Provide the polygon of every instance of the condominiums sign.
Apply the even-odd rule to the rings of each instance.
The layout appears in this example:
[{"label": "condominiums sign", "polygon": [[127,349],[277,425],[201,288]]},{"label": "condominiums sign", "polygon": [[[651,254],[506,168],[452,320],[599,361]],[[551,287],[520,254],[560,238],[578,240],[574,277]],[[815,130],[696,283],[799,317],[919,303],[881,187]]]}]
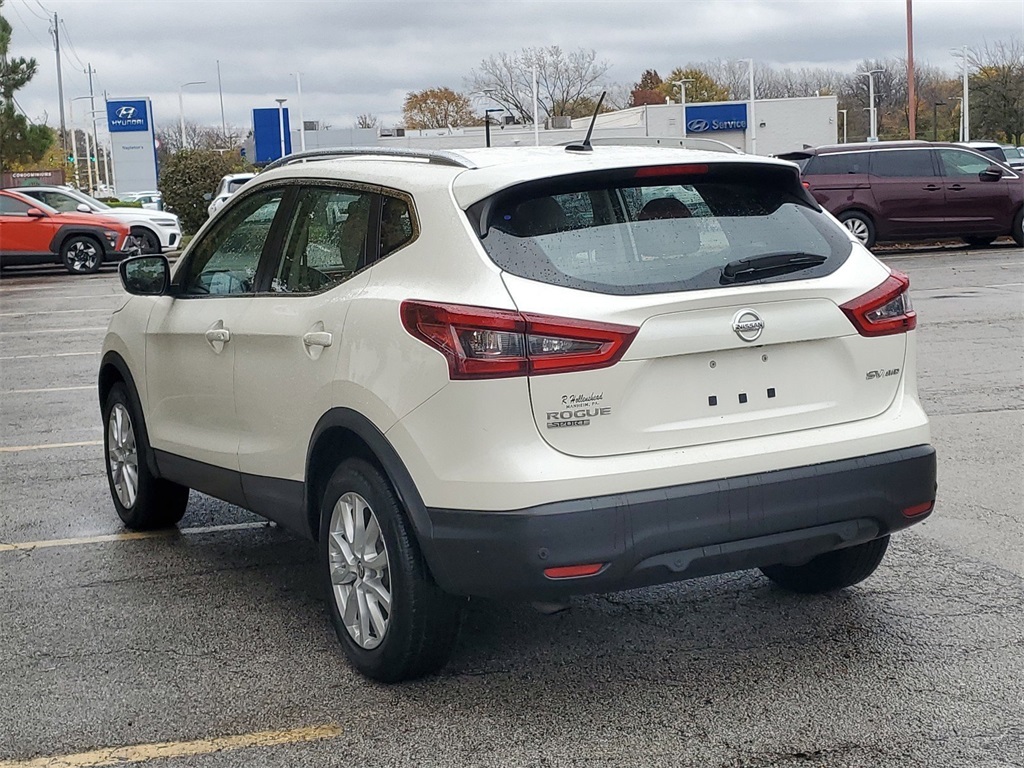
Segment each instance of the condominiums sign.
[{"label": "condominiums sign", "polygon": [[107,124],[112,146],[113,174],[117,194],[155,190],[157,186],[157,169],[151,105],[148,98],[110,100],[106,104]]}]

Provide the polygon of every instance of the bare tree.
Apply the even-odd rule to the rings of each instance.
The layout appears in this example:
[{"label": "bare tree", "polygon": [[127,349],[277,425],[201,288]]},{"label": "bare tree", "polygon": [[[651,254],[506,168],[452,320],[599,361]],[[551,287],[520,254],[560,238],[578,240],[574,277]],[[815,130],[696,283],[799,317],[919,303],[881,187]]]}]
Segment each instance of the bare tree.
[{"label": "bare tree", "polygon": [[354,127],[358,129],[367,129],[379,127],[379,119],[376,115],[368,113],[358,115]]},{"label": "bare tree", "polygon": [[601,83],[609,68],[608,62],[598,60],[596,51],[581,48],[570,52],[563,51],[558,45],[544,48],[525,48],[513,53],[502,52],[484,59],[477,70],[472,71],[466,81],[468,89],[475,93],[488,95],[521,123],[533,123],[532,76],[536,66],[538,84],[538,108],[544,118],[561,115],[580,117],[591,113],[602,88]]}]

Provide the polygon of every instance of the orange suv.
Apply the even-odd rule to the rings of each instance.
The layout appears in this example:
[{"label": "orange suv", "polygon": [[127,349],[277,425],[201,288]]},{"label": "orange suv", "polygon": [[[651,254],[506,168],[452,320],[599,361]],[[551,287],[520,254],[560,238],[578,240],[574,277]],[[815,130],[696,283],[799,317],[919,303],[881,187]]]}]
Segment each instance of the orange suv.
[{"label": "orange suv", "polygon": [[10,190],[0,190],[0,266],[28,265],[53,263],[62,264],[71,274],[87,274],[97,271],[103,262],[118,261],[137,250],[128,226],[118,221],[88,213],[60,212],[40,202]]}]

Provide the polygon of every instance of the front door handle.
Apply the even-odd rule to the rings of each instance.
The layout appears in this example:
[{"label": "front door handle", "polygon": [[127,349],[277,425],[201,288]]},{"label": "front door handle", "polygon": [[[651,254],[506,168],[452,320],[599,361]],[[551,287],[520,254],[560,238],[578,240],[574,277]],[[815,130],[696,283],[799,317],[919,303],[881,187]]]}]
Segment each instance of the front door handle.
[{"label": "front door handle", "polygon": [[206,331],[205,337],[210,344],[219,343],[223,344],[230,341],[230,331],[225,328],[216,328]]},{"label": "front door handle", "polygon": [[329,332],[321,331],[307,332],[303,337],[303,343],[308,347],[314,346],[323,347],[330,347],[333,342],[333,335]]},{"label": "front door handle", "polygon": [[924,185],[923,189],[927,191],[937,191],[941,190],[941,186],[933,184]]},{"label": "front door handle", "polygon": [[958,184],[954,184],[946,188],[953,191],[962,191],[966,189],[965,185]]}]

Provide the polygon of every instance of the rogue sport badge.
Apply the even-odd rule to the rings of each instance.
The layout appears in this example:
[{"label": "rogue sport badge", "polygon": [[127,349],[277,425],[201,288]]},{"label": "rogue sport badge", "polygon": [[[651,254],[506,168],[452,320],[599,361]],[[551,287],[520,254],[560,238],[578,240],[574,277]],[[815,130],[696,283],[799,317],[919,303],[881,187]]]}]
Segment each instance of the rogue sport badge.
[{"label": "rogue sport badge", "polygon": [[136,108],[132,106],[123,106],[118,109],[116,113],[118,118],[123,119],[130,119],[134,117],[136,112]]},{"label": "rogue sport badge", "polygon": [[742,309],[733,318],[732,327],[739,338],[746,342],[752,342],[757,340],[760,336],[765,326],[764,322],[758,314],[752,309]]}]

